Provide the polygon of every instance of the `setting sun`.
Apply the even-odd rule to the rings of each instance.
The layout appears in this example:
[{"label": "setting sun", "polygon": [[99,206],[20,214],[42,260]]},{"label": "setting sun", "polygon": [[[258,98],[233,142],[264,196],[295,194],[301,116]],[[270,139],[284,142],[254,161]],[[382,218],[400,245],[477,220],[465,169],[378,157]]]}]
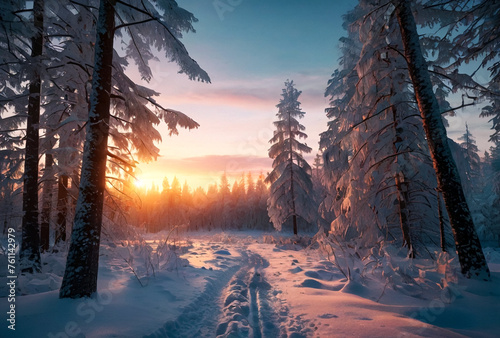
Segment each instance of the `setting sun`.
[{"label": "setting sun", "polygon": [[142,178],[137,177],[134,182],[134,185],[138,188],[143,188],[145,184],[145,183]]}]

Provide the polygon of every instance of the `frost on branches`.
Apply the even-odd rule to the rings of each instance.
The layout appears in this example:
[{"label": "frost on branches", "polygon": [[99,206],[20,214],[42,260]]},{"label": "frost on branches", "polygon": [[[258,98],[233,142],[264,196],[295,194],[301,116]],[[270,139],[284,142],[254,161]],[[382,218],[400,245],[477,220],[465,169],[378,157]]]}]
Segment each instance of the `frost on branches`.
[{"label": "frost on branches", "polygon": [[[76,210],[70,248],[68,254],[65,273],[60,291],[60,298],[77,298],[90,296],[96,291],[103,206],[106,181],[106,161],[109,154],[108,147],[109,128],[113,61],[114,54],[113,43],[115,35],[122,37],[122,30],[126,30],[131,36],[127,57],[134,58],[144,79],[149,80],[151,74],[148,63],[152,55],[150,50],[152,46],[166,51],[166,56],[180,66],[180,72],[186,73],[189,78],[209,82],[208,76],[189,55],[179,39],[182,31],[192,31],[191,22],[195,20],[192,14],[178,7],[176,1],[167,1],[160,4],[153,4],[148,1],[134,2],[100,1],[99,16],[96,29],[96,40],[89,113],[83,157],[79,194]],[[175,134],[177,125],[184,127],[196,127],[191,120],[179,112],[170,110],[162,117]],[[144,88],[136,87],[139,96],[144,96],[155,108],[160,106],[147,97],[152,94]],[[132,27],[143,27],[143,31],[132,32]],[[121,97],[126,100],[125,94]]]},{"label": "frost on branches", "polygon": [[277,116],[278,120],[274,122],[276,129],[273,136],[269,142],[273,144],[269,150],[269,157],[273,159],[273,169],[265,181],[271,184],[268,202],[268,211],[270,218],[276,229],[281,230],[283,224],[291,217],[294,235],[298,232],[297,218],[304,220],[309,228],[316,220],[316,210],[311,173],[311,168],[301,154],[311,152],[311,148],[298,140],[308,137],[304,132],[305,128],[298,120],[304,116],[305,112],[301,111],[298,99],[301,93],[294,86],[293,81],[286,80],[280,102],[277,106],[278,110]]},{"label": "frost on branches", "polygon": [[436,180],[418,113],[418,108],[413,101],[413,94],[407,80],[408,72],[405,61],[400,52],[402,44],[395,18],[391,16],[390,8],[377,10],[378,6],[362,0],[359,5],[345,16],[345,25],[349,35],[341,39],[342,56],[340,62],[341,68],[335,71],[325,93],[331,100],[326,115],[331,119],[328,130],[321,134],[320,148],[323,152],[325,173],[324,182],[328,188],[331,198],[322,202],[328,210],[332,208],[337,218],[331,223],[331,231],[347,241],[358,237],[367,246],[375,245],[382,239],[407,248],[409,256],[413,257],[417,255],[428,256],[426,245],[439,243],[439,231],[435,192]]},{"label": "frost on branches", "polygon": [[489,279],[490,273],[482,249],[462,187],[458,171],[447,140],[446,130],[442,121],[440,108],[433,89],[426,63],[421,50],[419,37],[411,8],[411,4],[405,1],[394,1],[395,9],[394,13],[399,23],[405,56],[419,108],[436,172],[439,188],[442,192],[455,241],[456,248],[463,274],[470,278]]}]

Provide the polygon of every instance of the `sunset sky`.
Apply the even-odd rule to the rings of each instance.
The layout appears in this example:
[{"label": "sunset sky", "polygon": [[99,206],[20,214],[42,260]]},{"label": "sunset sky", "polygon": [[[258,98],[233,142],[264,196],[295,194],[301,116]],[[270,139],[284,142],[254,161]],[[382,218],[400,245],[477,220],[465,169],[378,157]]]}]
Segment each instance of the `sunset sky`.
[{"label": "sunset sky", "polygon": [[[206,188],[208,184],[219,181],[221,174],[225,171],[231,180],[245,172],[265,173],[270,170],[272,161],[268,158],[269,140],[272,136],[277,104],[285,81],[290,78],[303,93],[299,99],[306,114],[302,121],[309,136],[306,142],[314,151],[307,159],[313,159],[318,149],[319,134],[326,129],[327,119],[323,111],[328,105],[328,99],[323,96],[330,75],[338,66],[339,53],[337,49],[339,38],[345,34],[342,28],[342,15],[354,7],[357,1],[332,1],[280,0],[266,1],[244,0],[177,0],[180,6],[192,12],[199,20],[194,26],[197,32],[186,34],[182,40],[193,58],[208,72],[212,80],[211,84],[189,81],[185,75],[177,74],[178,68],[162,59],[152,65],[154,78],[148,85],[162,94],[158,99],[163,105],[184,112],[200,124],[200,128],[189,131],[180,129],[180,135],[169,137],[165,126],[159,126],[164,139],[160,145],[161,155],[157,162],[139,165],[139,177],[148,187],[153,181],[160,185],[164,176],[171,182],[175,175],[183,183],[186,179],[191,187],[201,186]],[[479,119],[477,108],[450,119],[450,137],[455,138],[462,134],[467,121],[482,151],[490,147],[486,142],[490,133],[487,119]]]}]

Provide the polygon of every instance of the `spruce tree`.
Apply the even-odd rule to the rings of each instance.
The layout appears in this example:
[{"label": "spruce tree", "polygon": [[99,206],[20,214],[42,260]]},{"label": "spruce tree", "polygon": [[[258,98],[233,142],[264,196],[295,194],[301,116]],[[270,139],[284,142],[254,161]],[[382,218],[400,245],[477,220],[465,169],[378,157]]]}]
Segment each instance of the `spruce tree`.
[{"label": "spruce tree", "polygon": [[[330,229],[345,239],[358,239],[368,246],[378,243],[380,236],[407,247],[409,256],[415,256],[417,252],[426,253],[425,244],[438,241],[438,214],[427,201],[433,200],[436,181],[429,155],[425,148],[425,137],[409,83],[405,60],[398,51],[402,44],[396,20],[385,9],[370,1],[360,1],[358,6],[346,15],[344,25],[348,30],[348,36],[341,39],[342,56],[339,69],[334,72],[325,94],[332,99],[326,115],[331,119],[328,130],[321,134],[320,150],[324,153],[324,174],[322,178],[328,191],[323,200],[321,211],[328,221],[335,219]],[[375,218],[375,223],[366,221]]]},{"label": "spruce tree", "polygon": [[282,98],[277,106],[278,110],[277,116],[278,120],[274,122],[276,129],[273,136],[269,142],[273,144],[269,150],[269,157],[273,159],[273,169],[265,181],[271,184],[268,202],[268,213],[276,229],[281,230],[282,224],[292,216],[293,232],[296,236],[298,232],[297,217],[300,217],[310,224],[316,220],[316,208],[314,202],[313,186],[311,177],[312,173],[311,167],[303,157],[302,153],[310,153],[312,149],[305,144],[300,142],[300,139],[304,139],[308,136],[304,133],[305,127],[297,121],[306,114],[300,108],[299,96],[301,92],[296,89],[293,82],[286,80],[282,94]]}]

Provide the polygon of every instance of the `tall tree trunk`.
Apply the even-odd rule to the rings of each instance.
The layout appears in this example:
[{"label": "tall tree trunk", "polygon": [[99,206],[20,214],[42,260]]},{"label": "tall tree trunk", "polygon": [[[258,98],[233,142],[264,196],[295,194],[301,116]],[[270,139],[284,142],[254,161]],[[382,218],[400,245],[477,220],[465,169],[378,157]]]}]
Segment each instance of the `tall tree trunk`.
[{"label": "tall tree trunk", "polygon": [[45,154],[45,162],[43,186],[42,197],[41,223],[40,230],[40,242],[42,251],[46,251],[49,249],[50,233],[50,222],[52,206],[52,202],[53,182],[54,184],[52,167],[53,161],[53,156],[50,154]]},{"label": "tall tree trunk", "polygon": [[66,241],[66,221],[68,209],[68,176],[60,174],[58,181],[57,208],[57,215],[55,235],[55,241],[54,246],[55,246]]},{"label": "tall tree trunk", "polygon": [[289,148],[290,154],[290,176],[292,207],[292,213],[293,231],[294,235],[298,235],[297,219],[296,215],[295,196],[294,185],[293,164],[293,154],[292,141],[294,138],[291,128],[291,116],[290,111],[288,114],[289,122],[288,126],[289,130],[290,139],[290,144]]},{"label": "tall tree trunk", "polygon": [[293,231],[294,235],[297,235],[298,234],[297,219],[296,215],[295,214],[292,216],[293,226]]},{"label": "tall tree trunk", "polygon": [[[410,231],[410,221],[408,203],[409,202],[408,189],[405,180],[405,176],[403,171],[398,162],[398,169],[401,168],[401,170],[395,174],[395,182],[399,207],[400,223],[403,239],[403,246],[407,246],[410,258],[416,258],[416,253],[412,241]],[[394,154],[398,154],[399,151],[397,146],[402,140],[398,126],[399,126],[396,106],[392,105],[392,111],[394,124],[393,126],[395,133],[395,138],[393,142],[393,150]],[[398,156],[396,156],[396,163],[398,160]],[[393,92],[392,87],[390,92]]]},{"label": "tall tree trunk", "polygon": [[440,245],[443,252],[447,252],[446,248],[446,244],[444,226],[444,218],[441,201],[441,193],[438,188],[436,191],[437,198],[438,212],[439,221],[440,235]]},{"label": "tall tree trunk", "polygon": [[26,139],[25,162],[23,193],[22,243],[21,241],[20,260],[21,272],[33,273],[34,272],[41,272],[40,250],[39,246],[40,242],[38,225],[38,171],[39,137],[40,99],[41,86],[40,69],[40,61],[38,58],[42,55],[43,47],[43,0],[35,0],[33,5],[34,17],[34,26],[36,30],[36,34],[31,38],[32,48],[31,54],[33,61],[34,70],[33,78],[29,86],[28,116],[27,120]]},{"label": "tall tree trunk", "polygon": [[395,174],[395,181],[397,192],[397,196],[399,208],[400,222],[403,238],[403,246],[406,246],[408,249],[408,253],[410,258],[416,258],[416,253],[414,249],[410,234],[409,216],[409,212],[407,203],[409,199],[408,194],[407,188],[404,181],[404,176],[402,172]]},{"label": "tall tree trunk", "polygon": [[442,121],[438,102],[435,96],[425,60],[421,51],[418,33],[409,2],[405,0],[393,1],[396,7],[395,11],[400,27],[407,62],[417,101],[422,118],[438,182],[438,186],[442,193],[449,216],[462,272],[467,278],[489,279],[490,273],[473,222],[463,191],[458,171],[447,141],[446,130]]},{"label": "tall tree trunk", "polygon": [[114,17],[116,0],[100,1],[95,52],[95,61],[92,85],[91,103],[81,172],[78,201],[76,207],[73,228],[64,277],[59,294],[60,298],[73,298],[90,297],[97,289],[100,237],[101,233],[103,204],[106,180],[105,180],[110,111],[110,99],[112,72],[113,44],[115,22]]},{"label": "tall tree trunk", "polygon": [[297,221],[296,212],[295,199],[294,184],[293,165],[293,159],[292,156],[290,160],[291,162],[290,166],[291,176],[290,182],[291,186],[291,190],[292,208],[292,215],[293,227],[293,231],[294,235],[297,235],[298,233]]}]

